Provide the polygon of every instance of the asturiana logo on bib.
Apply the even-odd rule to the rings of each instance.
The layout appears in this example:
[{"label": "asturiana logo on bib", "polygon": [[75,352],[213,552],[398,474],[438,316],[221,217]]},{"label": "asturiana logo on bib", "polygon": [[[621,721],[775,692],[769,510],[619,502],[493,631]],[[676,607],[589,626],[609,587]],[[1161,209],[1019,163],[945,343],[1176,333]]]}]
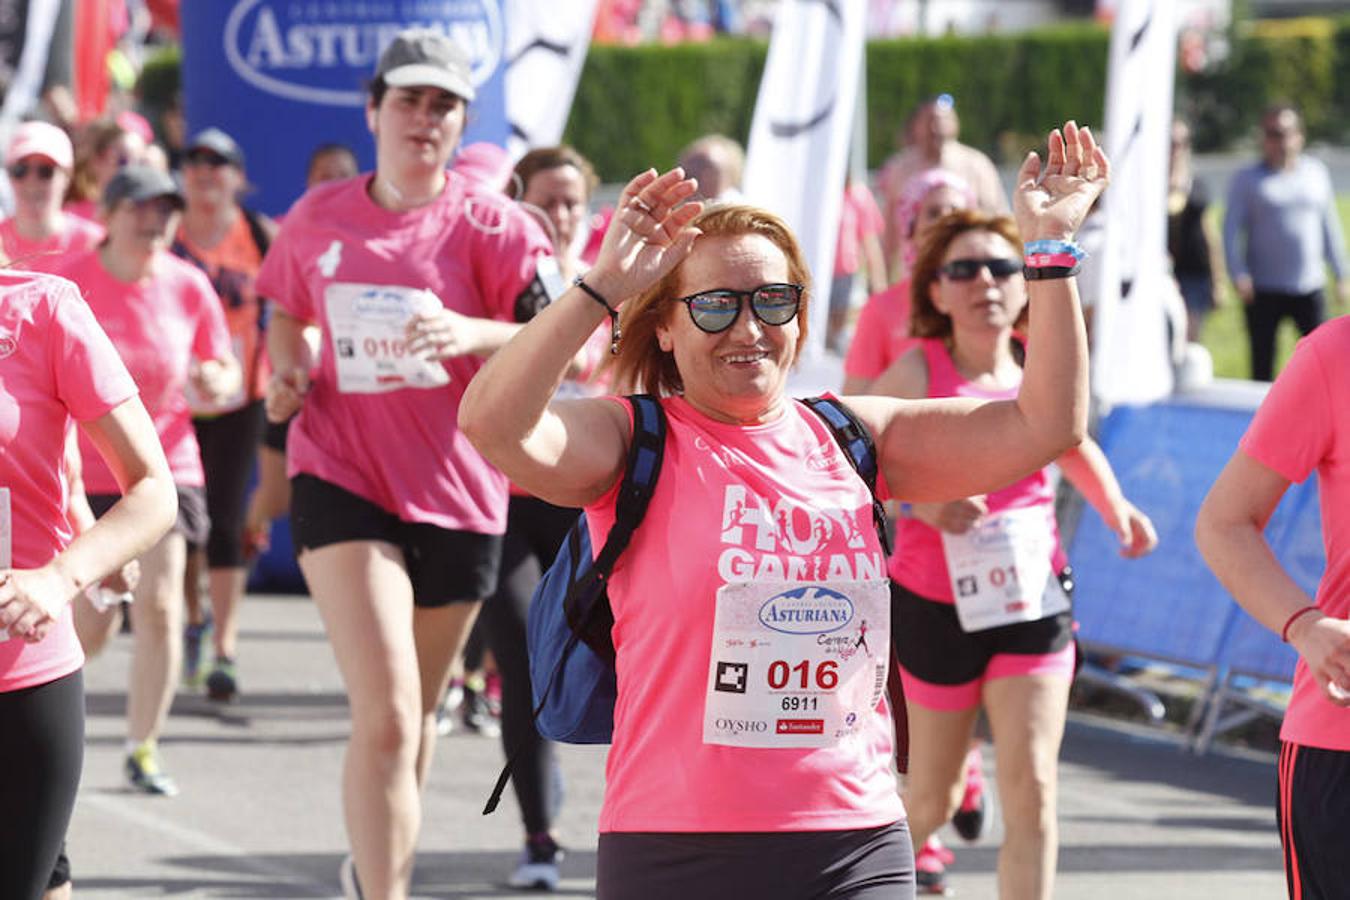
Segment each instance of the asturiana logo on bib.
[{"label": "asturiana logo on bib", "polygon": [[291,0],[238,0],[225,23],[223,37],[226,59],[242,80],[267,93],[306,103],[362,108],[367,97],[362,87],[368,80],[382,51],[400,31],[417,26],[445,33],[469,54],[474,85],[486,83],[502,63],[505,43],[500,0]]},{"label": "asturiana logo on bib", "polygon": [[832,632],[845,627],[853,620],[854,608],[852,601],[846,596],[836,591],[817,585],[807,585],[781,593],[770,598],[760,607],[759,620],[767,627],[778,632],[792,634],[818,634]]}]

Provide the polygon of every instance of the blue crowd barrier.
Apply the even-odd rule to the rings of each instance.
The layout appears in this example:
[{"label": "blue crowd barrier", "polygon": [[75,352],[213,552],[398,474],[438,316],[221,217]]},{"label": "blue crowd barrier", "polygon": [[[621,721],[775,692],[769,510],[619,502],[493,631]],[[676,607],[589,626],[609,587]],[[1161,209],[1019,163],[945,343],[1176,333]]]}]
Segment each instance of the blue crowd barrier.
[{"label": "blue crowd barrier", "polygon": [[1091,645],[1117,652],[1154,657],[1202,669],[1216,665],[1228,632],[1234,604],[1197,554],[1193,538],[1194,521],[1204,495],[1245,429],[1250,413],[1165,402],[1145,407],[1119,407],[1104,421],[1099,440],[1117,474],[1125,495],[1152,518],[1160,539],[1155,553],[1133,561],[1120,556],[1118,539],[1092,511],[1083,513],[1068,552],[1076,574],[1075,611],[1080,638]]},{"label": "blue crowd barrier", "polygon": [[[1236,448],[1265,389],[1247,382],[1219,382],[1215,388],[1142,407],[1119,407],[1103,422],[1099,441],[1114,467],[1125,495],[1152,518],[1159,535],[1159,549],[1138,561],[1121,558],[1117,539],[1093,513],[1085,511],[1070,541],[1069,556],[1076,570],[1075,613],[1083,643],[1099,651],[1159,659],[1206,673],[1206,702],[1220,707],[1230,699],[1231,679],[1239,675],[1274,681],[1291,682],[1296,660],[1293,651],[1236,605],[1201,559],[1193,538],[1195,520],[1203,498]],[[1265,530],[1274,553],[1303,589],[1313,595],[1324,565],[1315,477],[1289,489]],[[1214,732],[1221,708],[1210,709],[1202,749]]]},{"label": "blue crowd barrier", "polygon": [[271,524],[269,549],[254,560],[248,583],[248,591],[260,593],[307,593],[307,588],[296,561],[289,525],[289,516],[281,516]]}]

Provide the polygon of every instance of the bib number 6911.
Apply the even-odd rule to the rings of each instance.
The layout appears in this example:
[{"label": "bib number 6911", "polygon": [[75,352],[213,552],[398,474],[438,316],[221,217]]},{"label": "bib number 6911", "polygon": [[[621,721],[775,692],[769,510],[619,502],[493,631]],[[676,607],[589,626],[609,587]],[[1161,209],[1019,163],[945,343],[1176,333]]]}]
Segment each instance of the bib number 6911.
[{"label": "bib number 6911", "polygon": [[767,675],[768,684],[771,689],[778,690],[788,688],[791,681],[794,689],[806,690],[814,687],[824,691],[833,690],[838,684],[838,662],[834,660],[825,660],[816,665],[814,671],[814,686],[812,682],[812,668],[809,660],[802,660],[794,665],[782,660],[775,660],[769,665]]}]

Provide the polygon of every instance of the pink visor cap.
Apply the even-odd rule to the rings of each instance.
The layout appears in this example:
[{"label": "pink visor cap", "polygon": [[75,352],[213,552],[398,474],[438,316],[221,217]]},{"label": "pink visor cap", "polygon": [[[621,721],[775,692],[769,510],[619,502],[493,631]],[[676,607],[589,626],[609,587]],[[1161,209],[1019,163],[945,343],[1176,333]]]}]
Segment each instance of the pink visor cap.
[{"label": "pink visor cap", "polygon": [[32,121],[22,123],[15,129],[6,154],[6,167],[26,157],[34,155],[45,157],[63,169],[70,170],[73,165],[73,150],[71,140],[63,130],[56,126],[45,122]]}]

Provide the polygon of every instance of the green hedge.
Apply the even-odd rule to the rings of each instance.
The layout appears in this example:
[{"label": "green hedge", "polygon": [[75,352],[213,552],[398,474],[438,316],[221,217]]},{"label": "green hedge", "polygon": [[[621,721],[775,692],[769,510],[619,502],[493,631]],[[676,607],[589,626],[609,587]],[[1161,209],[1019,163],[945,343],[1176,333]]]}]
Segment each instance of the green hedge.
[{"label": "green hedge", "polygon": [[680,149],[703,133],[721,132],[744,142],[748,134],[768,46],[762,41],[719,39],[705,43],[668,46],[593,46],[588,54],[564,138],[592,161],[604,181],[621,181],[649,166],[672,166]]},{"label": "green hedge", "polygon": [[[875,169],[892,152],[897,131],[919,98],[944,91],[953,94],[962,123],[962,139],[1001,160],[1017,159],[1054,124],[1070,117],[1093,124],[1102,122],[1109,32],[1096,24],[1062,26],[1011,35],[871,41],[866,48],[868,164]],[[746,141],[767,52],[765,41],[721,38],[700,44],[591,47],[564,138],[592,160],[604,181],[621,181],[645,167],[671,165],[680,148],[699,135],[717,131]],[[1303,108],[1310,138],[1350,142],[1350,14],[1334,19],[1301,19],[1240,24],[1228,35],[1229,55],[1200,74],[1178,73],[1177,110],[1193,122],[1196,149],[1212,152],[1250,141],[1262,107],[1275,100],[1292,100]],[[167,52],[146,67],[141,86],[146,105],[159,108],[178,89],[177,53]]]},{"label": "green hedge", "polygon": [[[1074,24],[1011,35],[873,41],[867,45],[868,163],[875,168],[892,152],[897,130],[920,97],[946,91],[955,97],[962,124],[962,139],[1002,159],[1018,159],[1052,124],[1071,117],[1093,124],[1102,121],[1109,32],[1096,24]],[[589,53],[565,137],[594,162],[603,179],[616,182],[649,165],[668,165],[682,146],[700,134],[717,131],[744,141],[748,135],[767,46],[761,41],[725,38],[698,45],[624,47],[594,46]],[[1229,55],[1200,74],[1178,73],[1177,110],[1194,121],[1196,147],[1203,151],[1221,150],[1249,141],[1262,108],[1272,101],[1292,99],[1304,109],[1310,138],[1335,141],[1350,138],[1350,15],[1336,19],[1306,19],[1240,24],[1228,36]]]}]

